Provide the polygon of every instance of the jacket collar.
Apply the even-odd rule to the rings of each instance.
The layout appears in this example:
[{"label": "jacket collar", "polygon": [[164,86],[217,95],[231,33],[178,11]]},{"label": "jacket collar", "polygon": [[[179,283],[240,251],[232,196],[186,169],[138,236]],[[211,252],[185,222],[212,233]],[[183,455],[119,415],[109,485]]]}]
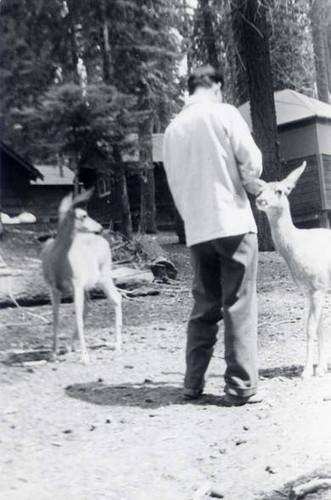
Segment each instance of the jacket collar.
[{"label": "jacket collar", "polygon": [[184,106],[184,108],[186,108],[194,104],[201,103],[220,103],[221,101],[214,95],[208,92],[199,92],[199,93],[189,96]]}]

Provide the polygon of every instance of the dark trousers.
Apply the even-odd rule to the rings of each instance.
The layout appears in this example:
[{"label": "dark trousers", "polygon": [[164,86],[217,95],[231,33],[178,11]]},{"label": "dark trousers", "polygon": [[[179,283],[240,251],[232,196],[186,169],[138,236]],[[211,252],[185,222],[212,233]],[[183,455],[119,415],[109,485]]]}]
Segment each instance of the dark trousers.
[{"label": "dark trousers", "polygon": [[217,340],[218,322],[223,318],[224,324],[225,359],[226,363],[225,382],[225,393],[241,396],[249,396],[256,393],[257,387],[257,310],[256,281],[258,252],[257,235],[252,233],[228,237],[201,243],[190,247],[192,264],[194,272],[193,289],[194,306],[189,320],[186,350],[186,371],[184,384],[186,388],[202,389],[204,385],[204,376],[213,353],[213,347]]}]

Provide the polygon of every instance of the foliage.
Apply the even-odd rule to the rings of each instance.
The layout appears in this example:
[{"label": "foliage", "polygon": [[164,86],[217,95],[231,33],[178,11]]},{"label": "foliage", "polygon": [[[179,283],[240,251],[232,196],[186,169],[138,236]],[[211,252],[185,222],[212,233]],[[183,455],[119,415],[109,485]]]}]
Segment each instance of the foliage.
[{"label": "foliage", "polygon": [[168,123],[171,116],[178,108],[178,99],[180,91],[177,74],[178,70],[178,63],[181,56],[181,43],[178,33],[174,28],[177,21],[176,14],[178,10],[177,1],[163,0],[142,0],[139,4],[124,0],[114,0],[112,7],[113,22],[111,32],[111,48],[113,63],[113,76],[115,84],[137,97],[138,122],[143,115],[142,111],[152,114],[156,130],[161,131]]},{"label": "foliage", "polygon": [[[313,49],[309,16],[310,6],[310,0],[259,0],[260,5],[266,8],[271,61],[274,86],[275,90],[286,88],[291,88],[308,95],[312,95],[314,84],[314,72]],[[241,20],[236,17],[238,13],[234,0],[209,0],[209,4],[213,14],[214,40],[218,53],[219,63],[224,72],[225,80],[224,94],[226,102],[231,102],[237,105],[242,104],[248,97],[246,70],[242,55],[242,50],[238,43],[238,32]],[[205,42],[202,6],[206,4],[200,0],[192,20],[191,35],[192,40],[191,49],[191,58],[193,67],[205,63],[208,59],[207,47]]]},{"label": "foliage", "polygon": [[46,7],[44,2],[40,3],[36,0],[27,1],[19,0],[2,0],[0,7],[0,59],[1,63],[0,80],[1,103],[0,107],[1,137],[8,142],[18,146],[22,145],[22,137],[11,113],[14,108],[20,108],[26,105],[32,106],[37,100],[40,94],[46,90],[53,81],[56,68],[53,57],[51,21],[54,28],[57,22],[58,16],[57,8],[54,2],[49,2]]},{"label": "foliage", "polygon": [[130,115],[128,109],[128,98],[119,92],[113,87],[102,84],[92,84],[86,86],[84,93],[79,85],[72,83],[65,84],[52,86],[40,100],[37,107],[25,107],[22,111],[17,110],[17,117],[25,128],[30,129],[30,151],[47,160],[54,160],[58,155],[69,158],[74,169],[83,165],[88,166],[89,162],[93,160],[95,169],[108,168],[113,155],[113,146],[123,141],[126,129],[130,124]]},{"label": "foliage", "polygon": [[313,91],[315,73],[314,68],[313,49],[309,15],[310,7],[310,2],[306,0],[273,0],[268,6],[268,18],[270,29],[270,47],[274,86],[275,90],[290,88],[308,95],[312,95]]}]

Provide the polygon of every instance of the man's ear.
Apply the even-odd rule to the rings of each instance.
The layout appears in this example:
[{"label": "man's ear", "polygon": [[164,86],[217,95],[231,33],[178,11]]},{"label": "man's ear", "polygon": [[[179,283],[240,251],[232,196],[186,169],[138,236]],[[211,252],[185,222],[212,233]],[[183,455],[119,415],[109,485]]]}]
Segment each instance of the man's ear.
[{"label": "man's ear", "polygon": [[293,171],[282,181],[282,185],[284,186],[284,192],[286,195],[290,194],[290,193],[296,185],[300,177],[304,171],[307,165],[306,161],[304,161],[301,166],[297,168]]}]

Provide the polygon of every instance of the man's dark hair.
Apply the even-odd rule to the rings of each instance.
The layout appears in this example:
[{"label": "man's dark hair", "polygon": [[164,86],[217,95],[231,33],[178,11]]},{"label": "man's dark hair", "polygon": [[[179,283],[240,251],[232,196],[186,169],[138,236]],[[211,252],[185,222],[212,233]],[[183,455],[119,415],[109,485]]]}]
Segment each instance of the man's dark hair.
[{"label": "man's dark hair", "polygon": [[188,90],[190,95],[192,95],[198,87],[210,88],[213,83],[221,83],[221,87],[223,87],[224,79],[222,73],[210,65],[206,65],[198,68],[191,74],[188,80]]}]

